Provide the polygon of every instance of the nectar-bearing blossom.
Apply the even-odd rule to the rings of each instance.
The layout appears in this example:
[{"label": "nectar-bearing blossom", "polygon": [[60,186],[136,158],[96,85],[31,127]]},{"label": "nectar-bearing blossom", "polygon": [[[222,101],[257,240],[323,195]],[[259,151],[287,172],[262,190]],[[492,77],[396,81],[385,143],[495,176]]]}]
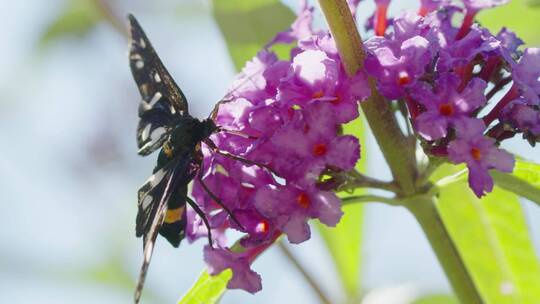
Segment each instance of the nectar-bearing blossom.
[{"label": "nectar-bearing blossom", "polygon": [[401,45],[397,45],[380,37],[376,37],[366,43],[366,47],[373,53],[374,57],[369,57],[366,63],[366,69],[371,75],[375,76],[378,81],[378,87],[381,93],[387,98],[394,99],[402,97],[405,93],[405,89],[414,85],[418,77],[425,73],[425,68],[431,59],[431,54],[429,48],[429,42],[424,38],[420,36],[416,36],[406,40]]},{"label": "nectar-bearing blossom", "polygon": [[416,118],[415,123],[418,133],[428,140],[436,140],[446,136],[448,128],[464,120],[470,119],[471,112],[486,103],[484,92],[486,85],[484,81],[478,78],[472,79],[460,93],[459,88],[461,81],[456,75],[450,73],[446,73],[441,75],[439,79],[435,80],[435,93],[430,86],[424,83],[418,85],[411,91],[411,96],[424,106],[425,111]]},{"label": "nectar-bearing blossom", "polygon": [[[318,185],[323,172],[330,168],[336,172],[352,170],[360,156],[359,139],[349,135],[342,135],[340,125],[358,117],[358,102],[369,96],[370,91],[364,71],[360,71],[352,77],[347,76],[333,40],[327,31],[313,31],[311,24],[313,7],[304,6],[292,28],[278,35],[268,46],[279,43],[297,42],[288,59],[281,59],[269,49],[262,50],[243,70],[234,84],[227,101],[219,107],[215,120],[216,124],[227,131],[217,133],[211,136],[218,148],[256,163],[252,165],[215,153],[204,147],[204,182],[213,193],[234,215],[234,220],[199,183],[195,181],[192,193],[207,217],[217,248],[205,248],[205,259],[212,275],[231,267],[234,277],[228,284],[228,288],[239,288],[256,293],[261,287],[260,276],[251,270],[250,263],[261,250],[274,242],[277,236],[284,234],[293,243],[300,243],[310,238],[309,220],[315,219],[328,226],[335,226],[342,216],[341,201],[331,189],[320,190]],[[204,236],[204,223],[194,212],[189,211],[188,239],[193,240]],[[228,248],[223,236],[226,229],[234,229],[244,234],[239,242],[244,249],[238,252]]]},{"label": "nectar-bearing blossom", "polygon": [[533,105],[540,105],[540,48],[527,48],[518,64],[514,64],[512,71],[512,76],[521,94],[528,104]]},{"label": "nectar-bearing blossom", "polygon": [[[359,118],[358,104],[370,96],[372,83],[383,98],[380,102],[391,102],[399,106],[396,115],[404,115],[411,137],[415,136],[426,154],[440,158],[448,162],[467,165],[470,188],[479,198],[493,190],[494,183],[488,171],[512,172],[515,158],[499,146],[505,140],[521,133],[532,146],[540,140],[540,52],[538,48],[518,49],[523,42],[507,28],[495,35],[474,21],[474,17],[479,10],[504,4],[504,0],[418,1],[420,10],[387,17],[390,0],[376,1],[373,25],[376,34],[364,42],[366,54],[364,65],[354,76],[348,76],[331,33],[312,26],[314,8],[301,0],[297,19],[288,30],[277,34],[244,68],[234,82],[225,102],[221,103],[214,120],[221,130],[210,137],[218,148],[236,157],[228,157],[214,152],[202,144],[204,183],[214,192],[211,196],[201,183],[195,180],[192,195],[208,219],[215,248],[205,247],[204,256],[212,275],[230,268],[234,274],[227,288],[239,288],[254,293],[262,288],[261,277],[250,268],[253,260],[279,237],[284,236],[292,243],[302,243],[311,237],[310,221],[315,220],[332,227],[337,225],[343,215],[342,202],[335,192],[339,190],[339,182],[324,184],[329,171],[339,177],[352,173],[359,158],[361,149],[358,138],[343,133],[342,125]],[[203,220],[192,210],[187,211],[186,237],[191,241],[204,237],[208,232]],[[227,241],[226,232],[232,229],[242,234],[237,248]],[[292,46],[288,56],[280,57],[271,49],[279,43]],[[348,0],[353,16],[364,1]],[[461,24],[455,24],[455,20],[463,20]]]},{"label": "nectar-bearing blossom", "polygon": [[496,169],[505,172],[511,172],[514,165],[514,160],[511,154],[495,146],[495,140],[484,136],[483,132],[485,128],[481,120],[474,119],[459,123],[456,127],[458,138],[450,143],[448,147],[449,159],[455,163],[466,163],[469,170],[469,184],[471,188],[478,197],[482,196],[493,189],[493,181],[488,172],[489,169]]},{"label": "nectar-bearing blossom", "polygon": [[303,187],[289,186],[273,186],[269,185],[258,190],[255,199],[255,206],[265,216],[276,219],[276,223],[281,231],[287,235],[288,240],[292,243],[300,243],[310,238],[310,229],[307,221],[312,218],[317,218],[323,223],[329,226],[335,226],[343,214],[341,210],[341,203],[338,197],[332,192],[321,191],[315,188],[307,189]]}]

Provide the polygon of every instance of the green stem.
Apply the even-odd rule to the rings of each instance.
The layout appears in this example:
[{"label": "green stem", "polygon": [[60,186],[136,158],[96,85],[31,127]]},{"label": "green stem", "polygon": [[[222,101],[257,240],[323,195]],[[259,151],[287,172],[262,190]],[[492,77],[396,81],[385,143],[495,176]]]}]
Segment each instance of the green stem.
[{"label": "green stem", "polygon": [[277,242],[277,246],[284,255],[291,263],[297,269],[312,288],[317,295],[321,303],[326,304],[330,304],[332,303],[326,295],[322,290],[315,280],[304,268],[300,263],[294,256],[285,243],[281,240]]},{"label": "green stem", "polygon": [[[415,191],[416,164],[413,151],[408,143],[407,139],[400,129],[389,102],[382,97],[377,91],[374,79],[369,76],[369,82],[371,89],[371,97],[360,104],[364,112],[369,125],[382,152],[389,166],[395,181],[400,186],[402,196],[412,195]],[[357,71],[363,68],[365,54],[362,42],[351,13],[345,0],[318,0],[336,43],[342,61],[349,76],[355,75]]]},{"label": "green stem", "polygon": [[366,203],[371,202],[378,203],[382,203],[390,205],[394,205],[396,206],[401,205],[401,202],[393,198],[389,198],[373,195],[361,195],[357,196],[351,196],[343,198],[342,199],[343,206],[344,205],[356,203]]},{"label": "green stem", "polygon": [[389,191],[397,194],[400,190],[394,182],[388,182],[364,175],[357,170],[353,170],[347,173],[347,180],[343,185],[338,188],[338,191],[349,191],[354,190],[358,188],[368,188],[379,189]]},{"label": "green stem", "polygon": [[414,216],[422,228],[442,267],[456,294],[462,303],[483,303],[481,296],[478,291],[471,276],[468,272],[463,260],[459,252],[443,222],[436,207],[435,200],[427,196],[408,199],[405,205]]}]

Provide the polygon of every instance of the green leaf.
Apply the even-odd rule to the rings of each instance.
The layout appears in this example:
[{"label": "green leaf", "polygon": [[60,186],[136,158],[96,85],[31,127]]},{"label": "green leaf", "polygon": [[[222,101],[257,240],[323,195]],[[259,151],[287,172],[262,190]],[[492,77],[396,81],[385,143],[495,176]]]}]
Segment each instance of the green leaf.
[{"label": "green leaf", "polygon": [[[338,273],[346,293],[349,303],[357,303],[360,295],[361,250],[363,219],[364,209],[362,204],[350,204],[343,207],[344,215],[336,227],[328,227],[317,222],[317,227],[332,257]],[[344,126],[344,133],[353,135],[362,140],[362,150],[365,150],[365,128],[361,119],[357,119],[352,122]],[[355,167],[361,172],[366,172],[366,163],[365,153]],[[339,193],[339,197],[345,197],[353,195],[359,195],[366,192],[362,190],[357,190],[353,193]]]},{"label": "green leaf", "polygon": [[438,294],[434,295],[427,295],[415,300],[412,304],[459,304],[459,303],[458,299],[454,296],[450,295],[441,295]]},{"label": "green leaf", "polygon": [[[486,303],[533,303],[540,298],[540,264],[534,250],[520,203],[518,197],[512,193],[496,187],[493,192],[482,199],[477,199],[468,186],[466,180],[460,179],[441,188],[437,207],[446,226],[479,292]],[[457,171],[456,167],[445,166],[441,169],[448,173]]]},{"label": "green leaf", "polygon": [[482,11],[478,17],[482,25],[485,26],[496,33],[504,26],[517,33],[519,37],[523,39],[528,46],[540,44],[540,33],[538,29],[540,17],[540,7],[534,4],[538,4],[538,1],[524,0],[512,0],[508,4],[492,9]]},{"label": "green leaf", "polygon": [[498,186],[530,200],[540,205],[540,165],[534,163],[521,160],[517,160],[513,171],[511,174],[507,174],[496,171],[492,171],[491,174]]},{"label": "green leaf", "polygon": [[40,44],[43,46],[62,38],[79,38],[83,37],[95,27],[97,23],[103,19],[102,15],[98,7],[96,6],[95,1],[85,0],[72,0],[67,2],[62,11],[56,19],[49,24],[40,39]]},{"label": "green leaf", "polygon": [[205,270],[199,277],[199,278],[187,293],[182,298],[177,304],[196,304],[203,303],[208,304],[217,303],[222,296],[226,289],[226,285],[232,276],[232,272],[229,268],[215,276],[210,276]]},{"label": "green leaf", "polygon": [[256,55],[258,51],[274,37],[278,32],[286,30],[295,19],[295,14],[278,0],[259,0],[255,1],[235,0],[213,0],[214,15],[228,46],[229,52],[237,70],[239,70],[244,66],[246,62]]}]

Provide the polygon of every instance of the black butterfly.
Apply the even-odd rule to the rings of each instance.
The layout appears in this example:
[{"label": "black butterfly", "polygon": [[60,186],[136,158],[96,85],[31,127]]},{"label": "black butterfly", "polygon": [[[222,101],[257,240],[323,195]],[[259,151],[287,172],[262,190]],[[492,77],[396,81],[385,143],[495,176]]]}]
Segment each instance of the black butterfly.
[{"label": "black butterfly", "polygon": [[203,212],[187,194],[187,186],[196,177],[210,197],[227,211],[233,220],[241,227],[234,216],[209,189],[202,179],[202,161],[201,142],[205,143],[213,152],[232,158],[250,165],[256,165],[270,169],[265,166],[220,150],[216,146],[209,138],[211,134],[221,131],[231,132],[216,126],[213,120],[217,111],[218,103],[208,119],[202,121],[189,115],[186,98],[163,65],[141,27],[133,15],[129,15],[130,27],[130,48],[129,57],[132,74],[142,97],[139,109],[140,120],[137,131],[138,154],[145,156],[161,148],[153,174],[138,192],[138,213],[136,219],[136,237],[143,237],[144,249],[144,258],[135,295],[135,302],[138,303],[158,233],[167,239],[174,247],[178,247],[185,234],[186,222],[186,203],[190,205],[203,220],[209,231],[208,239],[212,246],[209,224]]}]

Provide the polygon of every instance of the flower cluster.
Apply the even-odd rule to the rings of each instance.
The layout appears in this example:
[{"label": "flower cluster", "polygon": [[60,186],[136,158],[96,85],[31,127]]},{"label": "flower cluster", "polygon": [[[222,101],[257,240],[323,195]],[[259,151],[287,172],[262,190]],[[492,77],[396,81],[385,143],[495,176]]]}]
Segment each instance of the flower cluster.
[{"label": "flower cluster", "polygon": [[[393,19],[392,31],[388,34],[373,37],[365,42],[369,55],[366,64],[366,71],[377,80],[377,89],[388,99],[406,103],[412,124],[420,139],[425,152],[429,155],[448,158],[453,163],[465,163],[469,170],[469,185],[478,197],[492,190],[493,182],[487,170],[495,169],[505,172],[512,172],[514,160],[510,154],[498,147],[501,141],[521,132],[533,146],[540,137],[540,112],[538,107],[540,90],[540,49],[530,48],[521,53],[517,48],[523,43],[515,34],[504,28],[496,36],[474,22],[474,17],[479,10],[504,4],[508,1],[484,0],[464,0],[462,5],[455,5],[446,1],[423,1],[419,13],[407,12]],[[458,28],[451,21],[462,15],[463,21]],[[499,93],[506,91],[506,95],[501,98]]]},{"label": "flower cluster", "polygon": [[[367,53],[364,67],[354,77],[348,77],[340,60],[334,40],[328,31],[312,29],[313,9],[301,0],[301,11],[290,29],[279,34],[247,64],[235,82],[226,103],[221,104],[215,120],[222,130],[211,138],[220,149],[236,156],[248,159],[250,163],[215,153],[204,147],[204,181],[219,199],[219,203],[196,181],[192,193],[207,216],[217,248],[206,247],[204,253],[211,275],[230,267],[234,273],[228,287],[255,292],[261,289],[261,278],[249,267],[254,258],[282,234],[292,243],[300,243],[310,238],[309,220],[316,219],[329,226],[336,226],[342,215],[340,200],[332,190],[321,186],[322,176],[328,172],[345,172],[353,169],[360,156],[360,146],[357,138],[342,134],[341,125],[358,117],[358,103],[370,95],[369,76],[375,80],[376,89],[390,102],[403,103],[407,108],[411,124],[427,155],[444,158],[456,164],[465,163],[469,170],[469,186],[479,198],[493,189],[493,182],[488,170],[513,171],[514,156],[499,148],[500,142],[520,133],[533,145],[540,139],[540,49],[530,48],[523,52],[518,49],[522,42],[515,34],[504,28],[496,36],[473,21],[478,11],[503,4],[505,0],[467,0],[457,3],[446,0],[421,0],[418,11],[404,13],[390,20],[386,17],[389,0],[376,0],[377,7],[369,27],[375,35],[364,42]],[[187,238],[192,241],[208,234],[206,228],[195,212],[188,211]],[[230,228],[245,234],[240,240],[241,250],[233,250],[226,246],[225,232]],[[294,44],[289,58],[281,59],[270,49],[277,43]],[[359,0],[349,0],[348,4],[354,14],[357,7],[362,5]],[[463,21],[458,27],[452,22],[459,16]],[[234,217],[223,209],[220,204],[227,205]]]},{"label": "flower cluster", "polygon": [[[214,121],[224,130],[210,137],[220,149],[251,161],[254,166],[204,149],[205,178],[204,182],[231,211],[233,218],[214,201],[200,183],[195,182],[192,194],[208,217],[218,248],[206,247],[204,253],[211,274],[219,273],[226,268],[231,268],[234,272],[228,288],[241,288],[250,292],[261,290],[261,278],[249,268],[250,262],[262,248],[273,243],[279,235],[284,234],[291,243],[300,243],[310,238],[309,220],[316,219],[327,226],[336,226],[342,215],[341,202],[335,193],[321,187],[320,175],[329,170],[336,172],[352,170],[360,156],[360,146],[357,137],[342,134],[340,126],[358,117],[358,101],[365,99],[370,93],[365,74],[361,72],[352,78],[346,75],[333,40],[327,31],[316,31],[312,29],[312,8],[304,4],[297,20],[288,31],[280,33],[253,60],[248,63],[233,85],[227,101],[220,106]],[[207,231],[201,220],[193,211],[188,216],[187,238],[193,240],[206,235]],[[239,242],[243,249],[240,253],[227,248],[223,233],[229,227],[246,234]],[[277,43],[295,43],[288,60],[281,60],[270,48]]]}]

